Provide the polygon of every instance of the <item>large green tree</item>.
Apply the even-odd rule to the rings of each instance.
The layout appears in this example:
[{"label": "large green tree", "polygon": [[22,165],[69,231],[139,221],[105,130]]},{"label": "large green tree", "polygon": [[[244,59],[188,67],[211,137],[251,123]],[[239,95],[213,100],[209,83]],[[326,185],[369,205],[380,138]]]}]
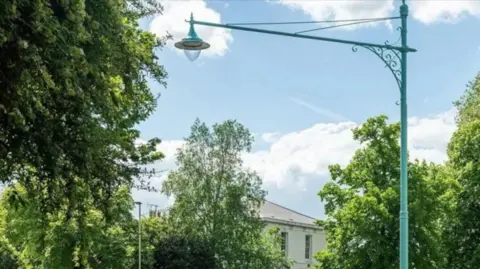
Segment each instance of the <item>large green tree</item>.
[{"label": "large green tree", "polygon": [[446,247],[449,251],[448,264],[447,268],[456,269],[470,269],[479,268],[480,264],[480,72],[468,86],[462,98],[456,104],[458,111],[457,121],[458,127],[451,140],[448,148],[448,152],[450,163],[455,172],[455,175],[462,187],[462,191],[459,195],[456,206],[455,214],[452,214],[446,238]]},{"label": "large green tree", "polygon": [[[362,147],[355,153],[350,163],[343,168],[336,164],[330,167],[332,182],[326,184],[318,194],[325,203],[327,240],[327,249],[314,256],[318,262],[315,268],[328,269],[393,269],[399,267],[399,182],[400,174],[399,170],[400,156],[399,137],[400,129],[399,124],[388,124],[385,115],[369,119],[360,127],[353,130],[354,139],[361,143]],[[442,268],[445,261],[445,253],[440,239],[446,219],[452,211],[453,201],[458,187],[450,174],[444,167],[419,161],[409,162],[409,200],[408,207],[410,219],[409,225],[410,239],[409,243],[410,257],[410,269],[431,269]]]},{"label": "large green tree", "polygon": [[139,148],[134,145],[140,134],[134,127],[151,114],[156,105],[156,98],[148,88],[148,78],[165,85],[166,72],[157,60],[155,49],[162,47],[164,40],[138,28],[138,20],[142,17],[162,11],[161,7],[155,0],[14,0],[2,1],[0,14],[0,181],[6,183],[22,183],[29,195],[37,195],[44,212],[52,212],[63,204],[64,196],[70,201],[67,205],[67,219],[81,202],[74,196],[77,179],[81,179],[82,187],[92,193],[96,205],[108,214],[109,200],[120,185],[132,185],[135,177],[142,174],[142,165],[161,156],[149,154],[154,150],[157,139],[151,141],[152,145]]},{"label": "large green tree", "polygon": [[[277,256],[270,255],[270,249],[264,250],[267,246],[261,244],[262,233],[265,226],[259,216],[258,208],[264,202],[265,192],[261,187],[262,182],[255,172],[249,170],[242,166],[242,153],[250,151],[253,141],[253,137],[245,127],[236,121],[226,121],[220,124],[216,124],[210,129],[203,123],[197,120],[192,127],[190,136],[186,139],[185,144],[177,153],[178,168],[169,174],[168,178],[163,185],[163,193],[174,196],[175,202],[169,213],[169,222],[175,230],[184,235],[196,237],[209,242],[217,259],[215,267],[219,269],[254,268],[273,268],[268,265],[284,262],[284,256],[279,260],[271,259]],[[279,246],[273,251],[281,251]]]},{"label": "large green tree", "polygon": [[214,253],[209,241],[175,235],[163,237],[155,246],[154,263],[152,269],[183,269],[187,268],[206,269],[215,268],[215,260]]},{"label": "large green tree", "polygon": [[8,242],[5,238],[0,238],[0,268],[5,269],[19,269],[23,268],[19,265],[19,259],[15,252],[15,250]]},{"label": "large green tree", "polygon": [[[6,237],[6,231],[5,216],[7,213],[6,209],[2,206],[0,206],[0,268],[5,269],[22,269],[21,264],[19,259],[19,255],[14,246],[10,244],[9,240]],[[0,191],[0,198],[1,196],[1,189]]]},{"label": "large green tree", "polygon": [[[39,201],[34,196],[30,197],[25,188],[19,184],[15,185],[4,190],[0,206],[4,209],[0,217],[0,245],[9,247],[10,253],[14,252],[14,257],[19,257],[26,268],[45,269],[129,269],[136,255],[132,246],[132,233],[131,228],[134,222],[131,212],[133,204],[129,188],[125,187],[119,188],[112,196],[110,207],[110,217],[108,221],[101,210],[94,207],[94,200],[87,188],[81,188],[82,184],[79,182],[74,194],[82,198],[84,212],[77,210],[70,212],[71,216],[67,219],[67,198],[63,199],[63,203],[60,209],[50,213],[44,213],[38,205]],[[11,199],[21,200],[22,203],[12,202]]]},{"label": "large green tree", "polygon": [[[161,243],[162,239],[170,234],[174,234],[172,230],[169,227],[164,217],[142,217],[141,222],[141,254],[142,258],[141,261],[143,269],[159,269],[155,266],[156,260],[157,245]],[[138,219],[129,224],[127,231],[129,235],[129,253],[134,253],[133,258],[130,264],[130,269],[134,269],[138,268]]]},{"label": "large green tree", "polygon": [[460,127],[464,124],[478,120],[480,120],[480,71],[474,79],[467,84],[467,88],[461,98],[454,103],[458,111],[457,118],[456,118],[458,126]]}]

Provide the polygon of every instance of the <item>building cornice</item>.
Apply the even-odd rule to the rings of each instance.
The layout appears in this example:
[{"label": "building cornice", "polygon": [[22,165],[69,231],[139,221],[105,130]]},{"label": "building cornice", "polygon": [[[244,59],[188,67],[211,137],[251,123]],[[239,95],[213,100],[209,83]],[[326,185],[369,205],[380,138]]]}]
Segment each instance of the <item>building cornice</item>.
[{"label": "building cornice", "polygon": [[298,222],[290,221],[279,219],[266,217],[262,217],[262,220],[272,223],[279,224],[294,226],[306,228],[323,231],[324,229],[323,227],[312,224],[302,223]]}]

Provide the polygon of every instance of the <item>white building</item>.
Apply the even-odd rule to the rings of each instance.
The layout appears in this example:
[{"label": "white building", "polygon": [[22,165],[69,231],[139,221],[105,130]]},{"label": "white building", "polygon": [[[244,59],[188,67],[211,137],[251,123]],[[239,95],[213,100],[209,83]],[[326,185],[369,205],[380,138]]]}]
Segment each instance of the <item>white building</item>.
[{"label": "white building", "polygon": [[[265,231],[273,227],[279,227],[283,238],[282,250],[284,250],[287,257],[291,259],[294,263],[292,269],[309,269],[314,262],[313,255],[319,251],[324,249],[326,245],[325,237],[323,228],[314,224],[315,219],[306,215],[300,213],[269,201],[265,201],[260,210],[260,216],[267,224]],[[149,210],[149,217],[161,217],[168,213],[168,209],[163,210]]]},{"label": "white building", "polygon": [[325,248],[326,243],[323,228],[314,224],[315,219],[313,218],[286,208],[272,202],[266,201],[260,210],[260,215],[267,224],[266,230],[277,225],[280,229],[283,237],[282,250],[285,250],[286,254],[294,263],[292,269],[303,269],[310,268],[314,261],[312,255]]}]

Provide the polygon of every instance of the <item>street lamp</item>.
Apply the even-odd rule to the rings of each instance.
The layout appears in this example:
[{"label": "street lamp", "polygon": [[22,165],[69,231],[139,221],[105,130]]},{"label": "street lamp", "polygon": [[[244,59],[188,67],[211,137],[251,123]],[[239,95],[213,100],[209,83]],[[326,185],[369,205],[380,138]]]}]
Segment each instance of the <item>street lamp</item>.
[{"label": "street lamp", "polygon": [[[314,36],[304,34],[307,32],[335,27],[339,26],[334,26],[320,28],[294,33],[276,31],[240,26],[237,24],[220,24],[194,20],[193,13],[189,21],[190,29],[187,38],[175,43],[175,47],[184,50],[188,58],[193,61],[198,58],[201,50],[208,49],[210,45],[198,37],[194,28],[195,24],[199,25],[260,33],[283,36],[352,45],[352,50],[355,52],[359,46],[372,52],[382,60],[393,74],[400,90],[401,130],[400,190],[400,269],[408,269],[408,174],[407,127],[407,53],[417,51],[407,46],[407,27],[408,7],[405,3],[405,0],[402,0],[402,4],[400,7],[400,17],[380,18],[356,20],[348,20],[351,22],[340,26],[355,25],[353,24],[376,22],[383,20],[396,19],[401,19],[401,26],[397,28],[401,31],[401,46],[390,45],[387,41],[385,44],[378,44]],[[278,23],[255,23],[256,25],[263,24],[280,24]]]},{"label": "street lamp", "polygon": [[190,20],[190,27],[189,32],[186,38],[182,39],[183,40],[174,44],[176,48],[184,50],[184,52],[188,59],[192,60],[190,61],[195,61],[199,56],[201,51],[209,48],[211,46],[206,42],[205,42],[200,38],[198,36],[195,31],[194,26],[193,14],[192,13]]},{"label": "street lamp", "polygon": [[138,268],[141,269],[141,231],[141,207],[142,203],[137,201],[135,204],[138,205],[138,220],[139,224],[138,229],[138,256],[139,254],[138,261]]}]

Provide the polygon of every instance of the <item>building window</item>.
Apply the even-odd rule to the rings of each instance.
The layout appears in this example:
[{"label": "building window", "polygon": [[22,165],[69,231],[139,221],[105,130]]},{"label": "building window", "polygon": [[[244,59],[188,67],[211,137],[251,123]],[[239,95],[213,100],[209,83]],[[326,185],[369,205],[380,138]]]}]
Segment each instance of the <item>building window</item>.
[{"label": "building window", "polygon": [[288,249],[288,233],[286,232],[281,232],[281,250],[286,253],[284,254],[287,255]]},{"label": "building window", "polygon": [[312,253],[312,236],[310,235],[306,235],[305,238],[305,258],[307,259],[311,259]]}]

